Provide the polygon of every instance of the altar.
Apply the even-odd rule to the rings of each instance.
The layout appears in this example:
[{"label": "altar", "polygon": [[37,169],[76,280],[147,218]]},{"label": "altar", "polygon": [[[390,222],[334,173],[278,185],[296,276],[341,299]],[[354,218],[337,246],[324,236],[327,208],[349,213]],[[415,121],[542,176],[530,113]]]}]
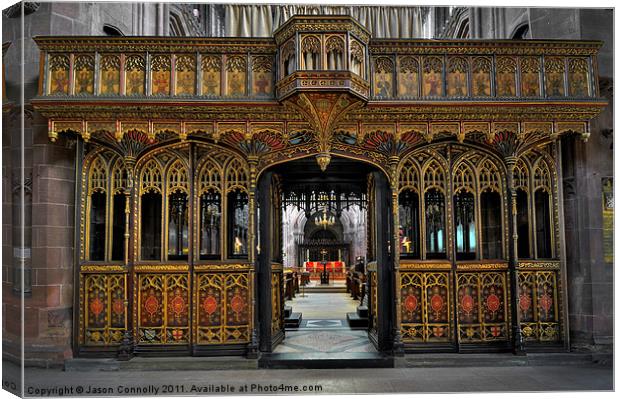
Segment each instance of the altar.
[{"label": "altar", "polygon": [[[341,261],[330,261],[325,264],[325,271],[332,273],[345,273],[345,262]],[[308,261],[304,263],[304,270],[308,272],[314,273],[318,273],[323,272],[323,262],[315,261]]]}]

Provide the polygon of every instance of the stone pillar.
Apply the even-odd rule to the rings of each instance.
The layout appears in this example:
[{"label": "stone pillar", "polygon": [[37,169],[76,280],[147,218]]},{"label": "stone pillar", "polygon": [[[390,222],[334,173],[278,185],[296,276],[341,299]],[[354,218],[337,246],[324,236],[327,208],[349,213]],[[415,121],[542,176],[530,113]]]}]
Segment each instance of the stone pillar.
[{"label": "stone pillar", "polygon": [[54,144],[49,143],[47,136],[47,121],[35,114],[33,125],[33,189],[32,204],[32,296],[25,301],[26,344],[26,357],[31,364],[48,365],[52,363],[60,363],[64,360],[72,357],[71,342],[73,297],[74,293],[74,235],[80,228],[74,224],[75,213],[76,173],[75,139],[61,138]]}]

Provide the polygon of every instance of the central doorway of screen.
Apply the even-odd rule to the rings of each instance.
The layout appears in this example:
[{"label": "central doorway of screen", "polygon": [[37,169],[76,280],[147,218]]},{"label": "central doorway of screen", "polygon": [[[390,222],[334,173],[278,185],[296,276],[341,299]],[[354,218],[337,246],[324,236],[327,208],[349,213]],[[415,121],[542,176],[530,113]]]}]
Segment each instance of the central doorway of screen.
[{"label": "central doorway of screen", "polygon": [[262,352],[277,354],[311,353],[342,354],[378,353],[389,350],[393,295],[392,266],[389,257],[389,244],[392,228],[390,224],[390,196],[385,174],[376,167],[361,161],[334,157],[326,171],[321,170],[312,156],[275,166],[262,173],[259,180],[257,204],[259,251],[257,269],[258,283],[259,347]]}]

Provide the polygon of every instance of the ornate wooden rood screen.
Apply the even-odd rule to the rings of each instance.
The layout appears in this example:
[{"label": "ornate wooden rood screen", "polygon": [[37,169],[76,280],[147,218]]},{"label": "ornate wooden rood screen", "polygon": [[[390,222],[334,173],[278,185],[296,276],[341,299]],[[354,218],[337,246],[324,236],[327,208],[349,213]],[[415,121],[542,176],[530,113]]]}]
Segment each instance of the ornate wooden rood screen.
[{"label": "ornate wooden rood screen", "polygon": [[[260,175],[273,165],[312,156],[328,174],[332,158],[343,157],[373,165],[387,180],[386,213],[378,213],[379,197],[369,196],[368,224],[388,226],[390,238],[380,242],[370,233],[369,256],[371,326],[368,333],[384,336],[380,349],[396,353],[417,350],[490,350],[561,346],[567,343],[566,297],[559,137],[569,133],[589,137],[589,122],[607,104],[599,98],[596,55],[601,43],[578,41],[454,41],[373,39],[357,21],[345,16],[294,17],[268,38],[76,37],[35,37],[41,52],[41,80],[35,108],[49,120],[49,140],[77,140],[76,229],[77,239],[75,327],[76,354],[114,355],[123,340],[132,342],[137,353],[243,354],[254,357],[261,347],[260,325],[269,325],[273,335],[281,329],[281,264],[262,264],[257,234],[264,223],[281,223],[276,214],[271,221],[257,212]],[[262,294],[275,302],[266,314],[258,305]],[[258,278],[266,269],[272,278]],[[380,183],[369,178],[369,189]]]}]

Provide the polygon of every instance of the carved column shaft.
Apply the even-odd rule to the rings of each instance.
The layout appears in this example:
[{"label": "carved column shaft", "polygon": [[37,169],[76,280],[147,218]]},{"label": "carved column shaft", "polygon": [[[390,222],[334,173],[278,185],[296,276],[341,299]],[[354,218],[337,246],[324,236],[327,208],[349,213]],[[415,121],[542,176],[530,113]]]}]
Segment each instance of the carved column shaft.
[{"label": "carved column shaft", "polygon": [[517,270],[518,264],[518,243],[517,220],[517,195],[514,183],[514,172],[518,157],[510,156],[505,158],[507,169],[507,192],[509,197],[510,205],[508,208],[509,212],[509,265],[511,318],[512,340],[513,353],[519,355],[524,354],[523,339],[521,332],[518,309],[518,299],[519,295],[518,282],[518,274]]}]

